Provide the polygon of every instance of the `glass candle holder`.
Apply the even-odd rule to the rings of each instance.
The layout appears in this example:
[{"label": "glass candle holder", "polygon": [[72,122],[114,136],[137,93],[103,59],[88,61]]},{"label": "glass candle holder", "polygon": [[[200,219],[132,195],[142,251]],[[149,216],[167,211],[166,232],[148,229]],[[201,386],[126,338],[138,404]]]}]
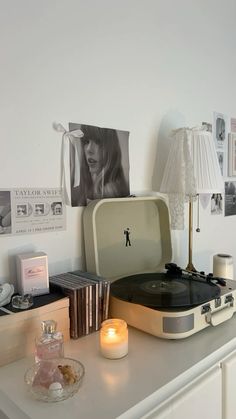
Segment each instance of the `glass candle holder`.
[{"label": "glass candle holder", "polygon": [[128,331],[127,324],[124,320],[118,319],[108,319],[103,322],[100,331],[100,350],[102,355],[107,358],[112,359],[116,359],[124,357],[128,354]]}]

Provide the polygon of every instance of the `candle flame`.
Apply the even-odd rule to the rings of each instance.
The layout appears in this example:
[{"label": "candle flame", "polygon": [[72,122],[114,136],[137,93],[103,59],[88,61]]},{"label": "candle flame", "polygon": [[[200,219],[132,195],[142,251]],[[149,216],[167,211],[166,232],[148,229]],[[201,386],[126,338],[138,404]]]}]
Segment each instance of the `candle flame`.
[{"label": "candle flame", "polygon": [[112,336],[111,337],[116,335],[116,329],[114,328],[109,328],[107,331],[108,336]]}]

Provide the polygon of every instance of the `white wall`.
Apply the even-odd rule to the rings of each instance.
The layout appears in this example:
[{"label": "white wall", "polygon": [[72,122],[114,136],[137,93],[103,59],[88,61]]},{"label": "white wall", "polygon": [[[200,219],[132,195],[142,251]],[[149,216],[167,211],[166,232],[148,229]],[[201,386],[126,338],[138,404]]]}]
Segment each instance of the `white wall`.
[{"label": "white wall", "polygon": [[[234,0],[112,0],[0,0],[0,63],[1,165],[0,188],[23,187],[59,187],[60,169],[60,135],[51,129],[54,120],[67,126],[67,122],[78,122],[116,128],[130,131],[130,179],[132,192],[158,189],[169,146],[168,134],[171,128],[196,125],[204,121],[211,121],[214,110],[236,117],[235,99],[236,87],[235,79],[236,61],[235,50],[236,28],[235,24],[236,4]],[[48,254],[50,274],[84,266],[81,220],[82,208],[67,208],[67,230],[63,232],[36,235],[0,237],[0,280],[14,279],[14,255],[22,251],[43,250]],[[230,253],[236,258],[236,248],[234,240],[235,217],[209,216],[209,208],[201,214],[201,233],[194,235],[194,260],[197,268],[207,270],[212,269],[212,255],[218,251]],[[174,260],[184,266],[187,258],[187,232],[173,233]]]}]

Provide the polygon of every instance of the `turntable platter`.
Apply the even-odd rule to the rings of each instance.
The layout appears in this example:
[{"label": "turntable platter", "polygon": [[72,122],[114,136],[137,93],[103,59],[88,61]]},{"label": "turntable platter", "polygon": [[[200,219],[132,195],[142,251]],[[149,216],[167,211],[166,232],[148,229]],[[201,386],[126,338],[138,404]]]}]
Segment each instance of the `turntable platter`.
[{"label": "turntable platter", "polygon": [[192,307],[207,302],[220,296],[220,288],[214,283],[204,281],[183,275],[171,276],[166,273],[144,273],[121,278],[111,284],[111,295],[119,299],[137,304],[140,304],[152,308],[161,309],[170,309],[188,307]]}]

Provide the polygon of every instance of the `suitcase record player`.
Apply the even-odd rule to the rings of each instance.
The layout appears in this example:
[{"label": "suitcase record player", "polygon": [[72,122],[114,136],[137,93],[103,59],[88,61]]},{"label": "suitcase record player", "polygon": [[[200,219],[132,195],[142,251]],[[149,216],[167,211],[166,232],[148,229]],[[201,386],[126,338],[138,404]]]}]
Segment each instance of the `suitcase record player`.
[{"label": "suitcase record player", "polygon": [[122,318],[130,325],[156,336],[171,339],[178,339],[187,337],[209,326],[215,326],[231,318],[236,309],[235,301],[236,297],[236,280],[225,280],[201,273],[191,273],[181,269],[171,262],[172,255],[168,208],[165,200],[161,197],[139,197],[137,198],[126,198],[106,199],[93,201],[85,208],[83,216],[87,270],[110,279],[111,283],[110,312],[111,317]]}]

